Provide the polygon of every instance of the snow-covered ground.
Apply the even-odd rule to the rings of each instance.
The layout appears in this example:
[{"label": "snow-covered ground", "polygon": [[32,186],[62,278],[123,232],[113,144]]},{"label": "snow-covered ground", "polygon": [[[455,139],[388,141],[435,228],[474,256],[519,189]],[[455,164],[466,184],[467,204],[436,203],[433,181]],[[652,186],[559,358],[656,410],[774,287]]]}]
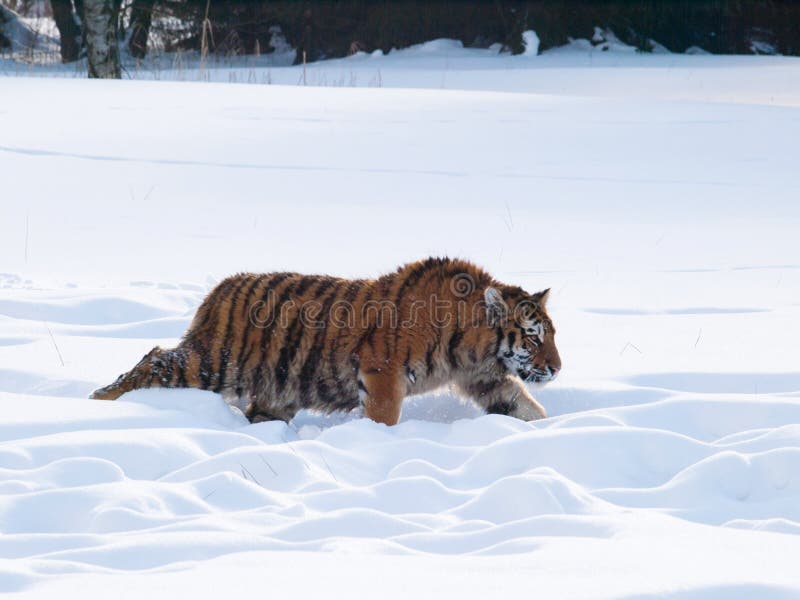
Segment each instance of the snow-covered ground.
[{"label": "snow-covered ground", "polygon": [[[310,596],[622,598],[794,598],[800,595],[796,558],[800,553],[800,263],[797,142],[800,137],[800,59],[562,52],[535,57],[498,56],[441,42],[383,57],[362,56],[308,66],[305,87],[296,85],[303,68],[252,66],[256,85],[161,81],[91,82],[73,78],[67,66],[32,70],[60,78],[0,76],[0,591],[39,597]],[[85,400],[90,391],[133,365],[151,346],[175,344],[209,286],[231,272],[289,270],[369,277],[429,254],[469,257],[503,280],[534,290],[552,286],[551,306],[565,368],[556,383],[536,392],[552,418],[531,425],[503,416],[484,416],[447,393],[407,400],[402,423],[392,429],[351,415],[300,414],[294,422],[250,425],[213,394],[189,390],[135,392],[114,403]],[[231,68],[221,67],[206,78],[227,81]],[[344,85],[331,83],[332,73],[344,73]]]}]

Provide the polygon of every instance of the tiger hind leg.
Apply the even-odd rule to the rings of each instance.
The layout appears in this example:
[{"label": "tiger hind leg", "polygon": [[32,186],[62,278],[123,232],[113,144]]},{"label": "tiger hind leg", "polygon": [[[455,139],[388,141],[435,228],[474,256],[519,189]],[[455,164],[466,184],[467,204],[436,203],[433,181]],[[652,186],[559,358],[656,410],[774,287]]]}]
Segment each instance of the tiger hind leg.
[{"label": "tiger hind leg", "polygon": [[251,423],[257,423],[271,421],[279,421],[290,422],[298,411],[298,407],[291,404],[284,406],[272,406],[264,407],[253,401],[244,412],[245,415]]},{"label": "tiger hind leg", "polygon": [[95,390],[89,398],[107,400],[116,400],[125,393],[136,389],[158,387],[175,388],[188,386],[185,379],[185,371],[187,359],[186,348],[166,349],[155,347],[141,359],[139,363],[130,371],[119,376],[115,382],[107,386]]}]

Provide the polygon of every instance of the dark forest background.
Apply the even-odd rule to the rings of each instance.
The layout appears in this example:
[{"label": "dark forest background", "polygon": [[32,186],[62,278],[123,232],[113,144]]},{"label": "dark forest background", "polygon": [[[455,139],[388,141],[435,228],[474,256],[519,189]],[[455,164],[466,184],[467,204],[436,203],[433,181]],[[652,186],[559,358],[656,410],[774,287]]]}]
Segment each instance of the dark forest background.
[{"label": "dark forest background", "polygon": [[[157,35],[165,50],[197,50],[238,55],[271,52],[270,40],[277,26],[291,46],[298,49],[297,62],[304,54],[308,61],[345,56],[356,51],[389,50],[443,37],[461,40],[465,46],[485,47],[498,42],[513,54],[523,51],[522,31],[534,29],[541,40],[540,51],[569,42],[569,38],[591,38],[595,27],[610,29],[625,43],[650,52],[652,39],[677,53],[695,45],[711,53],[746,54],[755,52],[800,55],[800,0],[554,0],[520,1],[489,0],[480,2],[394,0],[390,1],[360,0],[340,1],[146,0],[107,0],[118,13],[119,37],[134,57],[146,56],[149,40]],[[51,0],[49,4],[62,35],[62,54],[65,61],[77,59],[81,51],[80,17],[82,0]]]}]

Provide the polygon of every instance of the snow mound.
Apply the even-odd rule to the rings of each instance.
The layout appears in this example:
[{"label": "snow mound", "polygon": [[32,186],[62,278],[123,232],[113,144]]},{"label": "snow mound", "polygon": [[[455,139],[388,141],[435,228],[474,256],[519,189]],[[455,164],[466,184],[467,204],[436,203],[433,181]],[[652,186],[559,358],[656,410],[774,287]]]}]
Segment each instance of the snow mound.
[{"label": "snow mound", "polygon": [[436,54],[441,52],[456,51],[460,50],[464,48],[463,44],[460,40],[452,39],[442,38],[410,46],[401,50],[393,50],[393,52],[401,52],[406,55],[421,54]]},{"label": "snow mound", "polygon": [[[17,436],[0,446],[0,553],[34,569],[53,563],[62,574],[145,570],[214,559],[246,551],[331,551],[352,553],[403,554],[502,556],[549,548],[547,540],[592,540],[600,545],[664,527],[676,535],[697,535],[695,528],[724,525],[729,552],[751,554],[752,537],[800,531],[800,479],[800,427],[788,428],[768,442],[746,429],[710,442],[703,433],[710,427],[695,428],[701,437],[671,430],[691,401],[666,401],[650,406],[597,410],[594,423],[577,423],[568,415],[529,425],[501,415],[443,423],[408,421],[391,428],[360,418],[322,429],[313,424],[272,422],[252,425],[214,394],[192,390],[144,390],[130,393],[115,403],[83,400],[60,401],[21,396],[3,408]],[[740,399],[718,400],[714,412],[696,413],[702,423],[722,412],[740,413]],[[800,406],[765,403],[764,411],[800,421]],[[6,592],[25,584],[0,574],[0,584]],[[42,431],[42,413],[61,424],[60,430]],[[763,432],[764,421],[750,424]]]},{"label": "snow mound", "polygon": [[528,56],[534,56],[538,55],[539,51],[540,39],[534,30],[526,30],[522,35],[523,44],[525,48],[523,55]]},{"label": "snow mound", "polygon": [[[567,44],[548,49],[544,54],[553,55],[568,55],[571,53],[581,54],[599,52],[614,54],[629,54],[637,52],[637,48],[624,43],[617,37],[613,31],[607,28],[595,27],[593,35],[591,39],[579,38],[570,38]],[[665,48],[656,42],[651,40],[650,43],[655,53],[667,53]]]},{"label": "snow mound", "polygon": [[595,48],[601,51],[626,52],[635,52],[637,48],[624,43],[615,35],[613,31],[607,28],[595,27],[591,41],[595,46]]}]

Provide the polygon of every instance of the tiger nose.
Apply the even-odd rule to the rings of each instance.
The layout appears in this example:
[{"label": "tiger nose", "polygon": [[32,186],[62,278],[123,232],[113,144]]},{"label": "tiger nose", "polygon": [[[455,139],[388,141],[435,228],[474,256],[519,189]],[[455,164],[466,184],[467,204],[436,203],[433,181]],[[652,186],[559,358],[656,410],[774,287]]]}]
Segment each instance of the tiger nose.
[{"label": "tiger nose", "polygon": [[550,374],[551,378],[555,378],[560,370],[560,367],[552,366],[548,366],[548,370]]}]

